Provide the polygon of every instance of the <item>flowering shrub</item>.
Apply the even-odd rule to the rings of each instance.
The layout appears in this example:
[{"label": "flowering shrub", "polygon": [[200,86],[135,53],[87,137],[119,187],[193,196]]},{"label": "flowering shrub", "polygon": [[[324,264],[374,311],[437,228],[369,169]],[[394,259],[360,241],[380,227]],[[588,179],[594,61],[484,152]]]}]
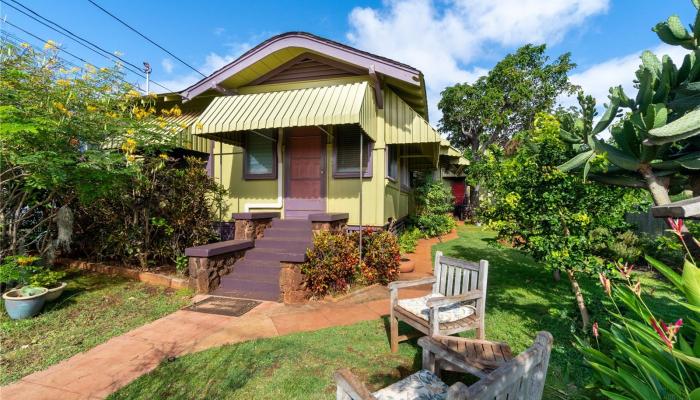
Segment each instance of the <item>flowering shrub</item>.
[{"label": "flowering shrub", "polygon": [[320,232],[314,236],[312,249],[307,250],[308,261],[301,266],[302,273],[306,276],[306,286],[314,296],[321,296],[331,293],[345,292],[352,283],[358,269],[359,253],[356,240],[352,240],[351,235],[345,234],[337,234],[329,232]]},{"label": "flowering shrub", "polygon": [[396,237],[392,233],[385,231],[376,232],[368,229],[363,232],[363,258],[360,266],[358,242],[360,233],[341,233],[321,232],[315,235],[312,249],[307,250],[308,261],[301,266],[302,272],[306,277],[306,286],[314,296],[323,296],[330,293],[341,293],[347,290],[352,284],[367,285],[378,283],[385,284],[395,279],[398,275],[400,260],[400,252]]},{"label": "flowering shrub", "polygon": [[[612,306],[608,311],[612,318],[608,328],[603,328],[594,322],[592,333],[595,340],[595,346],[579,338],[577,347],[584,354],[586,362],[593,368],[598,385],[602,394],[612,399],[700,399],[700,308],[700,271],[694,261],[686,258],[680,275],[662,262],[647,256],[646,260],[669,280],[673,286],[686,300],[679,303],[685,316],[663,315],[650,309],[645,298],[654,295],[645,293],[640,281],[634,278],[633,265],[617,263],[613,273],[599,275],[604,292],[609,296]],[[685,248],[681,221],[672,220],[669,224]]]},{"label": "flowering shrub", "polygon": [[[393,280],[398,276],[400,260],[400,252],[398,243],[395,235],[387,231],[374,232],[370,230],[366,230],[363,234],[363,261],[360,272],[360,276],[356,277],[359,283],[368,285],[376,283],[385,284]],[[357,242],[357,234],[353,234],[353,241]]]}]

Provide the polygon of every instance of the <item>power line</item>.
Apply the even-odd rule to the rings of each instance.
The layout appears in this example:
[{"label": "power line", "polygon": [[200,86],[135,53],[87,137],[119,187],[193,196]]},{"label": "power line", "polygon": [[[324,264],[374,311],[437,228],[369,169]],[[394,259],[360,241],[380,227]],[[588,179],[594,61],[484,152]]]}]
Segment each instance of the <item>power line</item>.
[{"label": "power line", "polygon": [[[47,40],[43,39],[24,29],[6,20],[3,22],[17,29],[39,41],[43,43],[47,43]],[[66,50],[58,48],[59,50],[87,64],[91,65],[91,63],[80,57]],[[60,57],[58,57],[62,60],[70,64],[83,70],[85,70],[85,68],[78,66],[71,62]],[[116,78],[121,81],[130,85],[135,86],[140,89],[140,87],[120,78]],[[5,34],[11,35],[10,33],[5,31],[2,32]],[[168,91],[170,89],[164,88]],[[14,34],[13,36],[18,39]]]},{"label": "power line", "polygon": [[[51,29],[56,32],[65,36],[91,51],[111,61],[118,60],[124,63],[124,68],[138,76],[145,79],[145,77],[139,67],[108,51],[96,44],[76,34],[59,24],[45,17],[15,0],[9,0],[56,27],[53,27],[11,4],[5,3],[9,6],[37,22]],[[174,92],[173,90],[151,79],[152,83],[169,92]],[[13,24],[7,23],[33,36],[31,33],[27,32]],[[62,51],[67,51],[62,49]]]},{"label": "power line", "polygon": [[[134,73],[140,74],[140,68],[116,55],[74,33],[57,23],[46,18],[18,2],[14,0],[10,0],[40,18],[55,26],[53,27],[11,4],[7,4],[7,5],[26,16],[56,32],[69,38],[82,46],[111,61],[118,60],[125,64],[125,68]],[[126,65],[130,66],[135,69],[135,71],[128,68]]]},{"label": "power line", "polygon": [[152,40],[128,24],[124,21],[108,11],[102,7],[92,0],[86,0],[102,11],[118,21],[125,26],[137,34],[168,54],[173,57],[180,62],[199,74],[203,77],[206,77],[206,75],[177,56],[163,47]]},{"label": "power line", "polygon": [[[21,47],[22,42],[29,44],[33,48],[38,50],[38,47],[30,44],[24,39],[7,31],[3,31],[1,32],[3,39],[13,44],[17,47]],[[58,55],[54,56],[66,64],[79,69],[83,71],[87,71],[85,68],[63,57]],[[133,86],[143,92],[143,90],[138,84],[126,81],[126,80],[118,76],[115,76],[116,79],[128,85]],[[81,58],[76,56],[72,54],[68,54],[73,57],[88,64],[90,64]]]}]

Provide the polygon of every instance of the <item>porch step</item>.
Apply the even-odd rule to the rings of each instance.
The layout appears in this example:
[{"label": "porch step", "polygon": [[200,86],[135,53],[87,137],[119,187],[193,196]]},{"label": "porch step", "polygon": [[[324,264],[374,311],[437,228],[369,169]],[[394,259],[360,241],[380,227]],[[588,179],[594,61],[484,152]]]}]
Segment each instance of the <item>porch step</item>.
[{"label": "porch step", "polygon": [[244,259],[264,261],[289,262],[306,262],[306,257],[305,250],[301,250],[301,248],[291,251],[287,249],[282,250],[277,248],[257,248],[250,251],[245,255]]},{"label": "porch step", "polygon": [[247,251],[243,259],[237,261],[234,265],[233,272],[221,278],[221,285],[212,293],[216,295],[272,301],[281,301],[281,291],[279,285],[281,262],[306,262],[306,249],[312,246],[313,238],[312,225],[309,220],[283,220],[276,218],[272,220],[271,226],[265,229],[263,237],[255,241],[255,247]]},{"label": "porch step", "polygon": [[311,222],[307,219],[282,219],[276,218],[272,220],[271,228],[276,228],[299,229],[307,229],[310,231],[312,226]]}]

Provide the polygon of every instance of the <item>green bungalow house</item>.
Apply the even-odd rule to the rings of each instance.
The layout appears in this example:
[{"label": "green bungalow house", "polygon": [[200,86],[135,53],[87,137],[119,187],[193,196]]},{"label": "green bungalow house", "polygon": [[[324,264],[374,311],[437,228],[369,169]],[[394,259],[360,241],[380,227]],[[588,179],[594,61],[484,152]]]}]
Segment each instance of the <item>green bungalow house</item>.
[{"label": "green bungalow house", "polygon": [[[413,208],[412,179],[417,171],[439,178],[444,166],[466,164],[458,151],[451,147],[428,122],[428,110],[424,77],[420,71],[410,66],[307,33],[289,32],[266,40],[227,65],[179,93],[160,95],[161,107],[179,106],[182,112],[177,121],[191,149],[209,154],[208,171],[228,190],[228,209],[235,219],[276,216],[277,226],[300,226],[307,221],[331,222],[340,219],[351,227],[364,226],[384,227],[407,216]],[[300,244],[294,253],[290,248],[277,248],[277,253],[299,254],[307,247]],[[303,260],[303,254],[298,257],[290,255],[286,261]]]}]

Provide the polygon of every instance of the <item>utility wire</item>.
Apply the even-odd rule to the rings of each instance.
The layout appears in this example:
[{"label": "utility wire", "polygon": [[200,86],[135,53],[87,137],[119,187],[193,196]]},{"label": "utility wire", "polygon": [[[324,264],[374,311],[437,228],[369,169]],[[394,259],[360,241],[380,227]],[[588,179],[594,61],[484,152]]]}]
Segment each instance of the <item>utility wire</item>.
[{"label": "utility wire", "polygon": [[[18,2],[14,0],[10,0],[29,11],[31,13],[53,25],[51,26],[22,10],[8,3],[7,5],[19,12],[39,23],[60,34],[69,38],[82,46],[111,61],[118,60],[125,64],[125,68],[132,72],[137,74],[142,77],[140,67],[137,66],[108,51],[101,47],[83,38],[60,25],[46,18]],[[128,69],[127,65],[135,69],[135,70]]]},{"label": "utility wire", "polygon": [[[13,44],[17,47],[21,47],[21,43],[26,43],[35,49],[39,50],[39,47],[32,45],[26,40],[5,30],[1,32],[3,39]],[[85,68],[63,57],[58,55],[54,56],[66,64],[79,69],[83,71],[87,71]],[[143,92],[143,90],[138,84],[129,82],[124,79],[120,77],[114,77],[123,83],[133,86]],[[88,62],[79,57],[70,54],[71,56],[80,60],[88,64]]]},{"label": "utility wire", "polygon": [[[74,33],[66,28],[34,11],[15,0],[9,0],[25,9],[31,13],[55,26],[53,27],[22,10],[8,3],[4,3],[28,17],[60,34],[65,36],[91,51],[111,61],[117,60],[122,62],[125,69],[133,73],[141,78],[145,79],[145,76],[139,67],[108,51],[96,44]],[[154,84],[169,92],[174,92],[173,90],[153,80],[150,81]],[[8,22],[11,25],[31,35],[32,34]],[[62,51],[67,51],[62,49]]]},{"label": "utility wire", "polygon": [[124,21],[108,11],[92,0],[86,0],[96,7],[122,24],[149,42],[168,54],[173,57],[180,62],[199,74],[204,77],[208,76],[203,73],[160,45],[155,42],[148,37],[131,26]]},{"label": "utility wire", "polygon": [[[6,20],[2,22],[5,23],[43,43],[47,43],[47,40],[43,39],[24,29]],[[91,63],[80,57],[66,50],[59,48],[59,50],[87,64],[91,65]],[[64,61],[85,71],[85,68],[78,66],[71,62],[62,58],[60,59]],[[123,82],[136,87],[140,89],[140,87],[123,79],[118,78]],[[11,35],[10,32],[3,31],[4,35],[5,34]],[[16,35],[12,35],[18,39]],[[170,89],[164,88],[168,91]]]}]

